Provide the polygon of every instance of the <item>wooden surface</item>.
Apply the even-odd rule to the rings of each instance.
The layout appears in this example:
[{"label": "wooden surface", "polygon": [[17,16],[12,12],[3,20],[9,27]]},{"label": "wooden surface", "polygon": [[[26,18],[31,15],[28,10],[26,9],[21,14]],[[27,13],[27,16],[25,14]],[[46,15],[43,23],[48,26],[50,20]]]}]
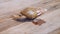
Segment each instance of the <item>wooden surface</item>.
[{"label": "wooden surface", "polygon": [[[43,0],[42,1],[38,0],[39,1],[34,0],[30,1],[32,0],[26,1],[28,0],[7,0],[7,2],[4,0],[2,1],[0,1],[0,34],[48,34],[56,29],[60,28],[60,7],[59,3],[60,5],[60,0],[45,0],[47,1]],[[40,18],[46,21],[47,22],[41,25],[42,26],[35,25],[31,22],[19,22],[15,21],[10,18],[11,15],[19,13],[19,11],[29,6],[40,7],[43,9],[48,9],[48,11],[44,14],[38,17],[39,18]],[[33,1],[34,1],[34,2],[33,3]],[[31,2],[32,2],[32,3],[31,4]],[[27,4],[28,4],[28,5],[27,6]]]},{"label": "wooden surface", "polygon": [[49,33],[50,34],[60,34],[60,28],[57,29]]}]

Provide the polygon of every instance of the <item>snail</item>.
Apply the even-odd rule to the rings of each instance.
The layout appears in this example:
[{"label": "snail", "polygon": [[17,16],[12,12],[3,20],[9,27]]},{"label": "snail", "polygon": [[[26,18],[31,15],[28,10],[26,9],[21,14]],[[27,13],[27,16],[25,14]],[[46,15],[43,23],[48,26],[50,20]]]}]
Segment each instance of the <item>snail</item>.
[{"label": "snail", "polygon": [[33,19],[32,23],[33,22],[36,26],[38,24],[39,25],[43,23],[44,23],[46,22],[40,19],[36,19],[37,17],[44,13],[44,10],[43,10],[39,8],[29,7],[30,8],[26,8],[19,13],[21,14],[14,15],[12,16],[14,20],[19,19],[28,18],[29,19]]}]

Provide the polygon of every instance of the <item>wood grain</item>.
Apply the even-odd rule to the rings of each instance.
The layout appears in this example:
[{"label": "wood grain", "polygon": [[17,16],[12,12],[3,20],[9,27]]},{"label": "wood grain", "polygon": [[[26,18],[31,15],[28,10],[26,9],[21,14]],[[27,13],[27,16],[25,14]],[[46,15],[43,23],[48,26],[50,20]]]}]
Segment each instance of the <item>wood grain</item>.
[{"label": "wood grain", "polygon": [[[48,34],[53,31],[59,28],[60,28],[60,6],[59,3],[60,5],[60,0],[41,0],[43,1],[37,0],[39,1],[34,0],[30,1],[32,0],[27,1],[29,0],[12,0],[12,1],[1,3],[0,4],[0,34]],[[11,19],[10,18],[11,15],[17,14],[23,9],[27,7],[29,7],[30,6],[37,7],[41,7],[43,9],[48,9],[48,11],[44,14],[38,17],[38,18],[42,19],[46,21],[46,23],[43,23],[41,26],[35,25],[31,22],[21,22],[15,21]],[[4,0],[4,1],[5,1],[6,0]],[[3,2],[3,1],[2,0],[2,2]],[[33,1],[34,1],[34,2],[33,3]],[[28,4],[28,5],[27,6],[27,4]],[[54,7],[55,6],[57,7]]]}]

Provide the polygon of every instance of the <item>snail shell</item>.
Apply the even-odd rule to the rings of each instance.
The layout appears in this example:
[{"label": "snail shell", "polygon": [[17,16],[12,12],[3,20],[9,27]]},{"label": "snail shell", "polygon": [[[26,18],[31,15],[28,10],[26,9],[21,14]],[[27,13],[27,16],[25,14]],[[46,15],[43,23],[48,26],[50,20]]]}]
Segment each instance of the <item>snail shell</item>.
[{"label": "snail shell", "polygon": [[33,19],[37,17],[42,14],[42,11],[40,9],[34,8],[30,7],[32,8],[27,8],[22,11],[21,10],[21,14],[25,16],[30,19]]}]

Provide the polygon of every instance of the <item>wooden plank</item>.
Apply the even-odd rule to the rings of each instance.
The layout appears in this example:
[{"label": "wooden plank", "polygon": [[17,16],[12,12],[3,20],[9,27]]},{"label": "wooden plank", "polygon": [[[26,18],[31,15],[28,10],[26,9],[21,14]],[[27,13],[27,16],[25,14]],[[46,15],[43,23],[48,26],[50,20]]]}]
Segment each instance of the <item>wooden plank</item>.
[{"label": "wooden plank", "polygon": [[[0,8],[0,13],[2,13],[0,14],[0,19],[3,19],[0,21],[0,34],[48,34],[50,32],[58,28],[60,28],[60,5],[57,4],[60,4],[60,0],[54,0],[52,1],[52,0],[51,1],[47,0],[47,2],[49,1],[49,2],[51,2],[51,3],[46,3],[46,1],[42,0],[42,2],[40,2],[40,0],[36,1],[34,0],[33,1],[29,1],[29,2],[27,0],[23,1],[23,0],[21,0],[19,1],[19,0],[18,1],[15,0],[15,1],[13,0],[14,1],[6,2],[6,3],[2,3],[0,5],[1,8]],[[17,22],[17,21],[15,21],[9,18],[11,15],[19,13],[19,12],[21,9],[25,8],[31,5],[36,7],[40,7],[41,6],[42,8],[46,9],[46,8],[49,8],[50,10],[49,9],[47,13],[44,14],[39,17],[37,17],[43,19],[44,20],[47,22],[41,25],[41,26],[35,25],[32,22],[24,22],[24,23],[23,22]],[[21,2],[24,2],[23,5],[21,5]],[[35,3],[39,3],[39,4],[35,4]],[[33,2],[33,5],[32,4],[31,2]],[[40,5],[40,3],[43,3]],[[57,7],[54,7],[56,5]],[[25,2],[27,2],[26,4]],[[20,3],[19,5],[18,3]],[[28,3],[29,5],[27,5]],[[3,11],[5,11],[4,13]],[[13,4],[15,4],[13,5]],[[24,5],[26,5],[24,6]],[[10,8],[8,9],[8,8]],[[11,9],[11,8],[13,8]],[[52,10],[52,9],[54,9]],[[16,12],[18,12],[16,13]],[[33,1],[34,1],[34,2]],[[53,2],[54,1],[54,2]],[[44,3],[45,3],[45,4]],[[36,5],[36,6],[35,5]],[[51,8],[50,8],[51,7]],[[53,8],[52,7],[53,7]],[[21,24],[22,23],[22,24]]]}]

